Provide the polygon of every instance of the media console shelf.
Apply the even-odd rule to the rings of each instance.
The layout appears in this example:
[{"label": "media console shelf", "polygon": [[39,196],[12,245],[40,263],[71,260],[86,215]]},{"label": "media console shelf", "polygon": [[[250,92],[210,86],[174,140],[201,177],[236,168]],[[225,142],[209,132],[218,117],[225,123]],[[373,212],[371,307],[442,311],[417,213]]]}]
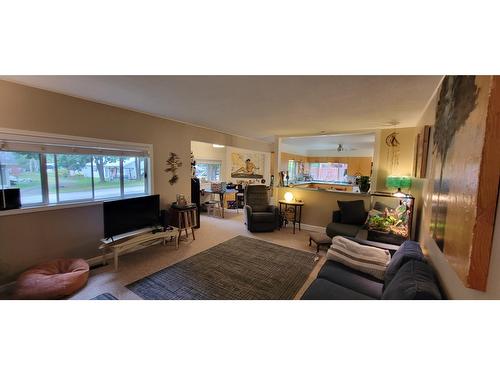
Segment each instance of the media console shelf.
[{"label": "media console shelf", "polygon": [[153,234],[149,228],[147,232],[132,232],[121,236],[115,240],[107,239],[101,239],[101,244],[98,248],[102,251],[103,261],[104,265],[106,261],[106,253],[109,251],[113,252],[114,262],[114,268],[116,272],[118,269],[118,256],[125,253],[143,248],[156,242],[162,240],[164,245],[166,245],[167,240],[174,240],[176,249],[178,249],[179,243],[179,229],[175,227],[170,227],[171,229],[154,233]]}]

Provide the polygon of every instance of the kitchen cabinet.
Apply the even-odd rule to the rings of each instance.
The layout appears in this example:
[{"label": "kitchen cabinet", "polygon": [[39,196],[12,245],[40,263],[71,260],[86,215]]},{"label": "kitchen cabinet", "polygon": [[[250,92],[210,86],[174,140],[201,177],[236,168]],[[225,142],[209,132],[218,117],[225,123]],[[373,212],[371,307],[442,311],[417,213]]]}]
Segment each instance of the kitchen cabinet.
[{"label": "kitchen cabinet", "polygon": [[352,176],[357,175],[371,176],[371,166],[372,160],[368,157],[350,157],[348,163],[347,161],[348,167],[348,175]]}]

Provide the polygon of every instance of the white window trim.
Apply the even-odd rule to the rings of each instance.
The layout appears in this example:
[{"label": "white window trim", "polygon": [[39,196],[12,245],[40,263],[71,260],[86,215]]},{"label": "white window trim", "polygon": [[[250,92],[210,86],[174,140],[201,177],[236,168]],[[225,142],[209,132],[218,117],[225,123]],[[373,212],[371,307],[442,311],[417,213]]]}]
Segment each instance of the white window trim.
[{"label": "white window trim", "polygon": [[199,164],[220,164],[222,166],[223,163],[222,160],[210,159],[196,159],[196,163]]},{"label": "white window trim", "polygon": [[[40,145],[48,144],[56,147],[61,146],[70,146],[94,149],[97,151],[101,149],[108,150],[114,150],[124,152],[128,151],[143,152],[149,157],[147,186],[148,190],[148,194],[155,194],[154,190],[153,159],[153,145],[149,144],[111,140],[41,132],[13,129],[0,127],[0,145],[10,142],[22,142]],[[66,209],[72,207],[76,207],[96,205],[108,200],[116,200],[117,197],[92,200],[83,200],[53,204],[48,204],[32,205],[17,209],[0,211],[0,216],[5,216],[17,214],[58,209]],[[50,151],[39,150],[34,152],[45,153],[50,153]],[[126,195],[123,199],[130,198],[138,195]],[[10,151],[7,147],[4,151]]]}]

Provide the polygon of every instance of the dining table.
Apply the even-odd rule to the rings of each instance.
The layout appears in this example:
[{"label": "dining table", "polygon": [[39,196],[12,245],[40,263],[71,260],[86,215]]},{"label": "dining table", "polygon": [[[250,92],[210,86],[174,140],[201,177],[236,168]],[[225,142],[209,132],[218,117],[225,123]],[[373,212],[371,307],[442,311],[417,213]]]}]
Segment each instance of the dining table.
[{"label": "dining table", "polygon": [[203,189],[202,191],[201,189],[202,196],[204,193],[209,194],[213,197],[214,195],[218,195],[221,207],[221,215],[223,219],[224,217],[224,209],[225,195],[228,194],[237,194],[239,191],[237,189],[233,189],[217,190],[216,191],[209,189]]}]

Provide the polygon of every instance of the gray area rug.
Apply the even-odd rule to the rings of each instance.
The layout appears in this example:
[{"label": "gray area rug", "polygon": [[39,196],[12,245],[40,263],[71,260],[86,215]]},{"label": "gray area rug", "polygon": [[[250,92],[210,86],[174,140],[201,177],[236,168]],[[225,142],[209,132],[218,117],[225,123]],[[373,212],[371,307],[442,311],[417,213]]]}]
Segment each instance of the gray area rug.
[{"label": "gray area rug", "polygon": [[281,246],[268,242],[243,236],[237,236],[198,254],[126,286],[133,292],[142,298],[150,300],[169,299],[184,299],[235,300],[242,299],[249,300],[253,299],[274,300],[292,299],[300,289],[315,266],[314,254]]},{"label": "gray area rug", "polygon": [[92,298],[90,299],[92,300],[118,300],[115,296],[110,293],[104,293]]}]

